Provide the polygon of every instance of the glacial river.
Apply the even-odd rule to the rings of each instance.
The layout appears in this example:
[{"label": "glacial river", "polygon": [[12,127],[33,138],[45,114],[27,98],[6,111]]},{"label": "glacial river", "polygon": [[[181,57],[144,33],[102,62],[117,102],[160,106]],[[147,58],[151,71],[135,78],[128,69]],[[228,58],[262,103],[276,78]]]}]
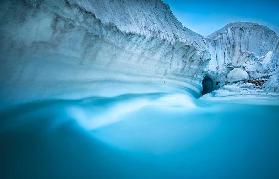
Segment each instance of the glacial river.
[{"label": "glacial river", "polygon": [[0,174],[1,178],[153,178],[279,178],[279,105],[264,103],[260,104],[246,103],[238,103],[220,100],[214,101],[203,99],[196,99],[187,94],[177,93],[152,93],[148,94],[129,94],[113,97],[93,97],[75,100],[60,100],[38,101],[0,111]]}]

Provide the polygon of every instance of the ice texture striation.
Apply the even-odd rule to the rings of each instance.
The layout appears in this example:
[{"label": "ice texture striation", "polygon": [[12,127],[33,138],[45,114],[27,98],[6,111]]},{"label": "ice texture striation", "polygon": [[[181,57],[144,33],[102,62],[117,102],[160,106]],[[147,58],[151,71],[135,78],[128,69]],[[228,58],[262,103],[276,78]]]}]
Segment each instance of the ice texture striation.
[{"label": "ice texture striation", "polygon": [[[184,27],[173,15],[168,5],[159,0],[53,0],[2,0],[0,4],[0,62],[0,96],[1,100],[0,107],[8,103],[17,103],[21,101],[46,98],[77,98],[95,95],[100,96],[110,96],[128,93],[155,92],[163,92],[176,89],[183,90],[188,89],[193,94],[199,95],[202,91],[202,81],[206,75],[221,87],[231,82],[248,81],[265,90],[274,92],[278,91],[279,41],[276,33],[264,26],[252,23],[233,23],[228,25],[206,38]],[[234,80],[229,81],[228,76]],[[237,71],[242,73],[232,73]]]},{"label": "ice texture striation", "polygon": [[211,55],[211,59],[208,65],[207,71],[219,81],[223,85],[229,85],[226,83],[244,81],[255,85],[249,86],[249,88],[253,87],[264,89],[265,93],[270,91],[271,88],[275,90],[278,85],[270,81],[276,81],[274,76],[278,76],[279,58],[279,38],[277,34],[266,26],[248,22],[238,22],[229,24],[207,37],[208,38],[209,50]]},{"label": "ice texture striation", "polygon": [[[203,76],[203,70],[211,56],[206,47],[206,42],[203,37],[182,26],[173,15],[168,6],[159,0],[104,0],[100,1],[96,0],[65,0],[61,1],[51,0],[46,1],[40,0],[19,0],[15,2],[11,0],[1,1],[1,11],[0,15],[1,21],[0,33],[1,45],[1,73],[0,77],[1,87],[1,98],[4,99],[8,96],[28,97],[27,96],[39,97],[52,95],[59,96],[66,94],[74,88],[81,88],[81,83],[88,83],[92,87],[90,94],[99,91],[104,95],[107,88],[103,88],[98,84],[108,81],[120,81],[126,84],[138,81],[156,83],[166,86],[171,83],[182,87],[186,87],[197,93],[201,92],[201,83]],[[112,92],[117,89],[110,87]],[[21,92],[15,89],[21,88]],[[126,92],[132,92],[129,88]]]},{"label": "ice texture striation", "polygon": [[[212,58],[209,66],[210,70],[215,70],[220,72],[225,71],[228,65],[237,66],[245,66],[249,67],[249,62],[254,62],[258,59],[260,63],[264,63],[265,67],[270,61],[274,65],[272,71],[277,66],[279,66],[278,56],[279,54],[279,38],[275,32],[264,26],[254,23],[242,22],[237,23],[233,23],[229,24],[220,30],[212,34],[209,37],[211,55]],[[265,57],[265,60],[261,59]],[[271,60],[267,60],[267,58]]]}]

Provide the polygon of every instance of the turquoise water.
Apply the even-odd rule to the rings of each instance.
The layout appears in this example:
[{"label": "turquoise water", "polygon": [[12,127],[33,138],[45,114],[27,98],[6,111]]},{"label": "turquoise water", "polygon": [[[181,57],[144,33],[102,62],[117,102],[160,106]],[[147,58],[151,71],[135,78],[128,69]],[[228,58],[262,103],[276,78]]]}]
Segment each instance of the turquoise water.
[{"label": "turquoise water", "polygon": [[274,178],[279,178],[279,105],[257,104],[242,104],[196,99],[186,94],[151,93],[153,94],[130,94],[114,97],[97,97],[75,100],[59,100],[39,101],[19,106],[0,112],[0,119],[1,173],[2,178],[139,178]]}]

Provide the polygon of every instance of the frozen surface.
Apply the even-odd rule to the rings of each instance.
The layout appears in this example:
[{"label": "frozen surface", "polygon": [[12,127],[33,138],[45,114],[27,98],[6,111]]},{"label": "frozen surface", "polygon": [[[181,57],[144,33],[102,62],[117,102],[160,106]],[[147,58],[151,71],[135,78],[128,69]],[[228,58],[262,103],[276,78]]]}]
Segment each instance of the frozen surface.
[{"label": "frozen surface", "polygon": [[235,68],[229,72],[227,76],[229,82],[233,82],[247,80],[249,79],[249,77],[248,73],[244,70],[240,68]]},{"label": "frozen surface", "polygon": [[[73,0],[61,1],[50,0],[46,1],[19,0],[16,4],[9,0],[5,0],[1,2],[1,16],[0,37],[1,41],[0,56],[1,63],[0,70],[0,106],[40,99],[66,98],[71,99],[72,94],[85,97],[96,95],[109,96],[127,93],[140,93],[145,91],[141,89],[136,90],[136,83],[145,83],[149,91],[164,91],[168,88],[189,88],[199,94],[201,90],[201,83],[203,76],[203,71],[210,57],[203,37],[183,27],[172,14],[167,5],[160,1],[132,1],[128,0],[120,1],[85,1],[77,1]],[[105,87],[110,83],[115,84],[120,86],[108,89]]]},{"label": "frozen surface", "polygon": [[227,25],[223,28],[208,37],[209,49],[211,55],[211,59],[206,70],[214,79],[220,83],[221,89],[214,95],[222,94],[224,97],[226,93],[226,84],[241,81],[246,82],[246,90],[242,84],[240,89],[244,89],[244,91],[237,90],[240,96],[249,91],[253,94],[258,93],[260,88],[263,92],[261,95],[277,92],[276,91],[278,84],[275,86],[276,76],[278,76],[279,58],[279,38],[277,34],[267,27],[255,23],[245,22],[240,22],[236,23],[232,23]]},{"label": "frozen surface", "polygon": [[274,65],[272,70],[279,65],[278,59],[279,51],[278,47],[279,41],[278,35],[273,31],[267,27],[255,23],[243,22],[233,23],[229,24],[223,28],[216,32],[212,34],[208,37],[210,44],[210,49],[212,58],[210,64],[210,70],[217,70],[221,72],[225,71],[228,65],[233,66],[249,66],[249,63],[254,62],[254,63],[258,62],[266,64],[271,62]]},{"label": "frozen surface", "polygon": [[[168,6],[159,0],[145,1],[126,0],[120,1],[73,0],[61,1],[26,1],[20,0],[15,4],[10,0],[3,0],[1,4],[1,19],[0,34],[1,44],[0,88],[1,106],[44,98],[71,98],[72,94],[85,97],[95,95],[112,96],[131,92],[137,94],[145,91],[135,89],[132,82],[149,83],[148,91],[164,91],[168,88],[190,88],[198,96],[202,90],[201,84],[205,74],[209,74],[221,87],[230,82],[241,80],[249,80],[251,84],[257,84],[266,94],[278,92],[278,85],[276,81],[278,74],[278,36],[271,30],[264,26],[251,23],[233,23],[205,38],[182,26],[173,15]],[[122,87],[106,90],[107,83],[100,83],[105,82],[125,84],[129,88]],[[233,74],[237,79],[227,78],[232,70],[242,68],[246,72]],[[77,95],[77,88],[82,88]]]},{"label": "frozen surface", "polygon": [[154,36],[165,39],[169,41],[173,42],[177,40],[185,42],[203,48],[205,47],[205,43],[204,38],[200,35],[188,29],[181,24],[172,13],[168,5],[164,3],[160,0],[140,0],[142,1],[134,0],[111,1],[103,0],[105,1],[93,0],[70,0],[69,2],[77,4],[91,12],[94,12],[97,18],[98,18],[104,23],[112,23],[116,25],[120,30],[126,32],[130,32],[140,34],[147,36]]}]

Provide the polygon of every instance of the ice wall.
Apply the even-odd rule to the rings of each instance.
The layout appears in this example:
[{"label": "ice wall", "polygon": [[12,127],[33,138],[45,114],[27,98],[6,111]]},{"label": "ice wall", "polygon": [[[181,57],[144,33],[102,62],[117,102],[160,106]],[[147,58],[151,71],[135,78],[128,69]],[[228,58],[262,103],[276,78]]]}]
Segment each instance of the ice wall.
[{"label": "ice wall", "polygon": [[214,71],[225,71],[228,66],[243,66],[248,68],[249,64],[247,63],[256,63],[257,61],[263,64],[265,57],[270,58],[265,60],[274,64],[273,69],[279,65],[278,56],[279,58],[279,38],[275,32],[264,26],[258,24],[245,22],[240,22],[238,23],[233,23],[229,24],[220,30],[212,34],[208,38],[209,44],[212,59],[209,66],[210,70]]},{"label": "ice wall", "polygon": [[[159,1],[130,1],[126,0],[110,1],[106,0],[102,1],[81,1],[69,0],[59,1],[51,0],[47,1],[39,0],[20,0],[14,1],[6,0],[1,2],[0,25],[1,55],[0,77],[1,87],[1,98],[9,102],[10,97],[16,101],[23,96],[35,98],[64,95],[77,89],[81,94],[83,89],[90,89],[86,94],[91,95],[100,90],[104,96],[108,88],[112,91],[121,88],[119,84],[125,84],[137,82],[155,84],[158,92],[162,86],[173,86],[181,88],[188,88],[196,93],[201,91],[201,83],[203,76],[203,70],[210,56],[206,49],[203,37],[183,27],[172,14],[167,5]],[[124,93],[134,92],[137,90],[123,87]],[[102,86],[104,82],[114,83],[114,87]]]},{"label": "ice wall", "polygon": [[[233,23],[227,25],[223,28],[209,36],[208,37],[209,50],[211,54],[211,59],[206,70],[221,84],[221,86],[231,82],[233,78],[239,80],[233,82],[241,81],[251,83],[252,87],[266,89],[265,92],[274,91],[269,89],[277,89],[276,84],[269,82],[271,76],[278,76],[277,72],[276,72],[279,66],[279,38],[276,33],[267,27],[255,23],[241,22]],[[240,78],[239,73],[233,73],[236,70],[242,71],[245,75]],[[272,87],[267,84],[273,84],[273,87]],[[231,75],[235,74],[235,76]]]}]

